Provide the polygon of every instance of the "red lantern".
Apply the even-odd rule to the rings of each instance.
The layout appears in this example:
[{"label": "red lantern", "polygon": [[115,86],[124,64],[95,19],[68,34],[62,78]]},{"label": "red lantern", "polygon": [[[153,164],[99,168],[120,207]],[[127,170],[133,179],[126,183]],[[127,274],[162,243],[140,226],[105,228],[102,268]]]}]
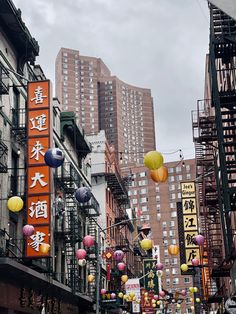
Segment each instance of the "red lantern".
[{"label": "red lantern", "polygon": [[199,265],[199,259],[198,258],[194,258],[193,260],[192,258],[192,265],[196,267],[197,266]]},{"label": "red lantern", "polygon": [[159,182],[166,182],[168,178],[168,171],[167,167],[163,166],[161,166],[161,167],[155,170],[151,170],[150,173],[150,175],[153,181],[158,183]]},{"label": "red lantern", "polygon": [[87,254],[87,252],[83,249],[79,249],[76,251],[76,255],[77,259],[85,259],[85,258]]},{"label": "red lantern", "polygon": [[121,262],[117,264],[117,267],[119,271],[123,271],[124,270],[126,265],[124,264],[126,263]]},{"label": "red lantern", "polygon": [[121,261],[124,257],[124,252],[121,250],[116,250],[113,255],[113,258],[117,261]]},{"label": "red lantern", "polygon": [[106,289],[102,288],[100,292],[101,292],[102,295],[106,294]]},{"label": "red lantern", "polygon": [[94,237],[90,236],[92,235],[88,235],[83,238],[83,242],[84,246],[89,247],[93,246],[94,244]]},{"label": "red lantern", "polygon": [[194,242],[198,245],[203,245],[204,243],[204,236],[203,236],[200,234],[194,237]]},{"label": "red lantern", "polygon": [[187,292],[184,288],[182,291],[181,289],[181,294],[182,296],[186,296],[187,294]]}]

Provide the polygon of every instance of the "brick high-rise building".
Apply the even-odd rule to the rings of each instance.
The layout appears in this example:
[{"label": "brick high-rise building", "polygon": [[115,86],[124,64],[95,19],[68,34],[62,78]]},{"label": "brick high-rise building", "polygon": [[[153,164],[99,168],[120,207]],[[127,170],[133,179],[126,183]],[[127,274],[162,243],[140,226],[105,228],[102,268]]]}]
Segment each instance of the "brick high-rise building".
[{"label": "brick high-rise building", "polygon": [[141,88],[127,84],[120,80],[116,76],[112,76],[110,71],[100,58],[81,56],[79,51],[70,49],[62,48],[59,52],[56,61],[56,94],[61,103],[62,111],[75,111],[80,125],[84,128],[86,134],[92,134],[97,133],[101,129],[105,130],[107,139],[109,143],[114,145],[117,152],[121,153],[119,157],[123,159],[122,164],[127,165],[131,163],[135,163],[142,164],[144,153],[155,149],[155,132],[154,121],[153,102],[150,89]]}]

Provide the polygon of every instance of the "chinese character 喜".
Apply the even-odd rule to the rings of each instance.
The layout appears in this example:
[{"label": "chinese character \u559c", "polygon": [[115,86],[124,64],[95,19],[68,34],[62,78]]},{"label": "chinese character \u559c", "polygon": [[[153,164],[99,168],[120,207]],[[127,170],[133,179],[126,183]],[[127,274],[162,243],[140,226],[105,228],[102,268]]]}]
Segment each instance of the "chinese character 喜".
[{"label": "chinese character \u559c", "polygon": [[47,96],[43,96],[43,91],[42,87],[38,86],[35,90],[34,92],[35,96],[35,97],[31,99],[31,101],[35,101],[35,104],[41,104],[43,103],[43,99],[46,98],[47,98]]}]

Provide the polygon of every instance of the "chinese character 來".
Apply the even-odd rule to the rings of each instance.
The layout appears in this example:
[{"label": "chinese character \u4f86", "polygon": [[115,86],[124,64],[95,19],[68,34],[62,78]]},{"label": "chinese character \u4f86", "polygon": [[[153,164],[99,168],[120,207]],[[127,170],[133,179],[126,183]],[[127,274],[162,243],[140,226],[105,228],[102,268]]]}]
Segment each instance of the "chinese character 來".
[{"label": "chinese character \u4f86", "polygon": [[31,154],[30,158],[33,158],[38,161],[41,153],[42,156],[46,155],[45,154],[43,151],[44,147],[42,145],[39,141],[36,141],[36,143],[33,147],[31,151],[32,155]]}]

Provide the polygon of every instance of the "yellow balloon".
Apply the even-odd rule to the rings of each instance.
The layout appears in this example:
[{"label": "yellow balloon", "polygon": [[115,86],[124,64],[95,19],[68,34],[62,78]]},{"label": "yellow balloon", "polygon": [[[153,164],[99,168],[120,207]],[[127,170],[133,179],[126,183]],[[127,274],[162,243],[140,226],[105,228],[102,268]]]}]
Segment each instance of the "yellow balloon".
[{"label": "yellow balloon", "polygon": [[159,306],[161,303],[161,301],[158,300],[157,303]]},{"label": "yellow balloon", "polygon": [[156,306],[155,302],[154,304],[153,302],[152,307],[155,308]]},{"label": "yellow balloon", "polygon": [[152,303],[156,303],[156,300],[154,299],[152,299]]},{"label": "yellow balloon", "polygon": [[136,301],[136,297],[135,296],[131,299],[134,301]]},{"label": "yellow balloon", "polygon": [[50,245],[46,243],[41,243],[39,247],[39,251],[43,254],[47,254],[48,253],[50,249]]},{"label": "yellow balloon", "polygon": [[140,245],[142,249],[147,251],[148,250],[152,249],[153,245],[153,244],[152,240],[148,239],[143,239],[140,243]]},{"label": "yellow balloon", "polygon": [[181,270],[184,272],[186,272],[188,269],[188,265],[186,264],[182,264],[181,266]]},{"label": "yellow balloon", "polygon": [[199,303],[200,303],[200,298],[196,298],[196,302]]},{"label": "yellow balloon", "polygon": [[192,294],[194,291],[194,287],[189,287],[189,290]]},{"label": "yellow balloon", "polygon": [[124,296],[125,295],[121,292],[119,292],[118,295],[119,298],[123,298]]},{"label": "yellow balloon", "polygon": [[196,293],[198,292],[198,288],[197,287],[193,287],[193,292]]},{"label": "yellow balloon", "polygon": [[126,283],[128,280],[128,276],[126,275],[122,275],[121,277],[121,281],[124,283]]},{"label": "yellow balloon", "polygon": [[151,170],[154,170],[160,168],[163,164],[163,158],[162,154],[156,151],[149,151],[144,157],[144,165]]},{"label": "yellow balloon", "polygon": [[94,281],[95,277],[94,275],[88,275],[88,282],[91,283]]},{"label": "yellow balloon", "polygon": [[147,301],[148,301],[148,297],[145,297],[144,300]]},{"label": "yellow balloon", "polygon": [[23,200],[19,197],[18,196],[14,196],[10,198],[9,197],[7,204],[9,210],[13,212],[18,212],[23,209],[24,204]]},{"label": "yellow balloon", "polygon": [[130,292],[129,295],[132,299],[135,295],[133,292]]},{"label": "yellow balloon", "polygon": [[123,296],[124,301],[125,299],[126,301],[128,297],[125,293]]}]

